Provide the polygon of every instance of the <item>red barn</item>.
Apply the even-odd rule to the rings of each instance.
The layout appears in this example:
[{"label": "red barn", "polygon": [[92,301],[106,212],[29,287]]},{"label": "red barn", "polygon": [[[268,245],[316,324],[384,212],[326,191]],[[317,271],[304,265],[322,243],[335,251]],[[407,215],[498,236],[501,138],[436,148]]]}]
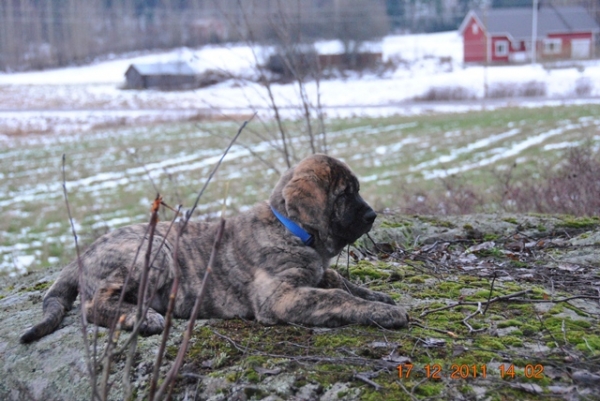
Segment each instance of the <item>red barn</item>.
[{"label": "red barn", "polygon": [[[497,63],[524,62],[531,59],[532,51],[532,21],[533,11],[531,7],[526,8],[505,8],[471,11],[466,16],[459,29],[463,37],[464,55],[464,62],[488,62]],[[600,31],[600,27],[583,7],[541,7],[537,13],[536,59],[541,60],[568,59],[581,59],[593,57],[596,36]]]}]

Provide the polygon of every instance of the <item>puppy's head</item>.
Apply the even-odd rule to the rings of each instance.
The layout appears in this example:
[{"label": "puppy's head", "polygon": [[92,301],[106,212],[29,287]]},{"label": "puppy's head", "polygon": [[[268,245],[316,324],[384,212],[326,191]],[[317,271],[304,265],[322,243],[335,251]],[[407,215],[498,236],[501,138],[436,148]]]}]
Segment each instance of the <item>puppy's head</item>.
[{"label": "puppy's head", "polygon": [[276,186],[270,198],[271,205],[294,221],[315,237],[315,249],[328,257],[332,257],[338,254],[347,244],[351,243],[370,230],[376,217],[376,213],[372,209],[360,196],[358,180],[346,164],[336,159],[323,155],[313,155],[303,160],[284,174]]}]

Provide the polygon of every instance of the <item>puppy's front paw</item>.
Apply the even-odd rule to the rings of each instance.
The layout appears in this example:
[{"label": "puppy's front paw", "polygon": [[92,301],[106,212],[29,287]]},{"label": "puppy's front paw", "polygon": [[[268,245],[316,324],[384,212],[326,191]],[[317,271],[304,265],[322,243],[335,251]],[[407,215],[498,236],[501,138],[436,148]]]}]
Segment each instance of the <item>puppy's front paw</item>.
[{"label": "puppy's front paw", "polygon": [[395,301],[389,296],[383,293],[377,292],[373,292],[373,295],[372,300],[384,303],[391,305],[396,305]]},{"label": "puppy's front paw", "polygon": [[[150,309],[145,317],[141,323],[139,329],[139,334],[144,337],[156,334],[160,334],[164,329],[165,325],[165,321],[164,317],[154,310]],[[125,320],[123,327],[124,330],[132,331],[135,327],[136,319],[135,313],[131,313]]]},{"label": "puppy's front paw", "polygon": [[386,328],[391,329],[396,329],[403,328],[407,326],[410,319],[408,313],[404,309],[400,307],[395,306],[393,307],[385,307],[385,309],[377,310],[374,313],[371,318],[373,324]]}]

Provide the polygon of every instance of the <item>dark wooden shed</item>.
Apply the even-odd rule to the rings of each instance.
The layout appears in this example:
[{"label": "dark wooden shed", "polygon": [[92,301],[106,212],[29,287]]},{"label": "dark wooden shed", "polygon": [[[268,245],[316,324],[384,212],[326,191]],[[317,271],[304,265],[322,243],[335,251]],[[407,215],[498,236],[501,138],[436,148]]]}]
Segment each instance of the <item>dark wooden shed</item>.
[{"label": "dark wooden shed", "polygon": [[169,90],[194,88],[198,83],[198,72],[186,62],[172,62],[168,63],[144,64],[131,64],[125,73],[126,79],[126,87],[129,89],[146,89],[151,88]]}]

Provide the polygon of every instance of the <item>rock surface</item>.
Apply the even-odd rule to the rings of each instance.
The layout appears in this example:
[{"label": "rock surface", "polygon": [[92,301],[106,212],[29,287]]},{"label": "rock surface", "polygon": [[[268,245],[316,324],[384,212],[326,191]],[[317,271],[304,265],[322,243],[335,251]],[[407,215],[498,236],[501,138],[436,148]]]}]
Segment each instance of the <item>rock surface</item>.
[{"label": "rock surface", "polygon": [[[518,365],[523,357],[546,367],[544,376],[538,380],[515,379],[505,390],[504,399],[520,396],[532,400],[550,393],[557,399],[596,399],[600,394],[598,359],[600,355],[599,303],[597,299],[600,282],[600,222],[596,219],[522,215],[481,215],[437,218],[383,215],[381,224],[370,234],[376,245],[364,236],[351,252],[352,265],[338,268],[360,283],[390,294],[410,308],[415,322],[429,328],[412,327],[409,331],[394,332],[360,327],[330,330],[283,326],[268,329],[252,322],[199,321],[192,342],[174,391],[174,399],[223,400],[311,400],[360,399],[375,394],[389,398],[412,392],[415,398],[489,399],[502,381],[495,377],[435,381],[422,377],[427,352],[446,362],[446,377],[453,362],[472,353],[475,362],[496,370],[501,368],[498,360]],[[77,302],[57,331],[28,346],[17,342],[21,333],[41,318],[41,300],[45,290],[57,276],[59,270],[36,272],[17,278],[4,278],[0,296],[0,361],[0,400],[90,400],[92,392]],[[535,303],[529,312],[513,303],[493,304],[486,316],[466,320],[477,307],[451,308],[447,315],[429,314],[431,309],[479,296],[484,304],[491,279],[496,280],[493,290],[508,293],[528,289]],[[161,337],[140,338],[131,379],[136,399],[144,399]],[[109,400],[123,398],[122,375],[126,358],[118,356],[111,365]],[[162,375],[173,361],[186,321],[175,321],[169,340]],[[103,351],[108,330],[89,326],[87,335],[92,344],[97,337],[96,355]],[[399,379],[397,366],[411,360],[421,376]],[[567,303],[546,302],[569,296],[584,296]],[[462,285],[455,296],[447,283]],[[355,378],[359,371],[371,378],[364,382]],[[474,331],[462,323],[470,322]]]}]

